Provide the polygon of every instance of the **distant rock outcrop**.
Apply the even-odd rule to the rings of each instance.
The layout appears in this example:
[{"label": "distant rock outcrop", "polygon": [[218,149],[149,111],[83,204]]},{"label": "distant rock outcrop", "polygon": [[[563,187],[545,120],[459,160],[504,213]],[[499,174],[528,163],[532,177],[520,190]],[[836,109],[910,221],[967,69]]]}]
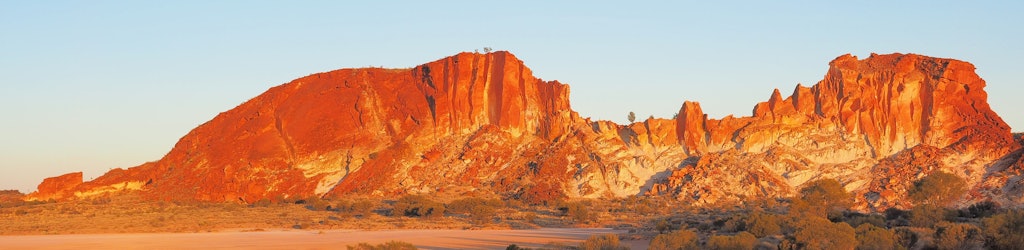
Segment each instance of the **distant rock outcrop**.
[{"label": "distant rock outcrop", "polygon": [[135,191],[155,199],[253,202],[262,198],[277,199],[294,196],[342,196],[354,193],[388,196],[468,188],[535,202],[570,197],[619,197],[633,195],[667,195],[700,205],[784,196],[811,179],[836,178],[857,195],[858,202],[864,210],[907,205],[900,200],[908,184],[933,171],[946,171],[966,178],[973,190],[963,201],[991,199],[1006,204],[1020,204],[1024,186],[1020,181],[1020,146],[1005,123],[987,106],[985,84],[967,62],[908,54],[873,55],[863,61],[847,54],[832,61],[824,80],[811,87],[797,86],[788,98],[775,89],[768,101],[755,105],[752,116],[709,119],[697,102],[684,102],[675,120],[651,119],[627,125],[581,118],[569,105],[569,86],[535,78],[524,63],[508,52],[464,53],[408,69],[344,69],[311,75],[271,89],[200,126],[182,138],[163,159],[132,168],[115,170],[83,184],[80,175],[49,178],[28,199],[68,199]]}]

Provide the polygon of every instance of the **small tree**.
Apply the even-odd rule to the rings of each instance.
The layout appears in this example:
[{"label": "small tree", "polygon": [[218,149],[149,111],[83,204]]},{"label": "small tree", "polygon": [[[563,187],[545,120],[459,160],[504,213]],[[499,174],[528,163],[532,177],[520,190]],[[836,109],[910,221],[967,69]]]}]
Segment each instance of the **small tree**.
[{"label": "small tree", "polygon": [[484,47],[483,49],[484,53],[491,53],[493,51],[491,47]]},{"label": "small tree", "polygon": [[940,206],[944,206],[959,199],[966,191],[966,184],[963,179],[953,174],[942,172],[935,172],[917,181],[908,191],[910,198],[920,204],[931,204]]},{"label": "small tree", "polygon": [[627,116],[628,121],[631,123],[633,123],[635,121],[636,117],[634,112],[630,111]]},{"label": "small tree", "polygon": [[850,195],[836,179],[826,178],[810,182],[800,190],[801,200],[808,202],[810,213],[821,216],[825,216],[836,210],[847,209],[852,203]]}]

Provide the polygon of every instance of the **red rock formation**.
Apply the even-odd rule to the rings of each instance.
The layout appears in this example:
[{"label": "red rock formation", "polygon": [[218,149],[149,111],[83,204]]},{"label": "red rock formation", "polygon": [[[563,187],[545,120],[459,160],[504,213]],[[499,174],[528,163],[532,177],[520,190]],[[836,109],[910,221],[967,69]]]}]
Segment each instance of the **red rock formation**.
[{"label": "red rock formation", "polygon": [[981,143],[980,148],[1012,143],[1008,125],[988,107],[985,82],[974,73],[974,66],[966,62],[907,54],[874,55],[862,61],[851,55],[841,56],[832,61],[824,80],[809,89],[798,85],[791,96],[783,100],[777,88],[768,100],[755,106],[752,117],[714,119],[702,121],[700,115],[681,115],[686,111],[699,111],[699,104],[686,102],[677,120],[680,137],[691,150],[704,151],[699,139],[693,139],[709,132],[711,139],[706,147],[710,149],[729,149],[738,146],[750,152],[763,152],[766,147],[754,147],[746,144],[762,145],[775,143],[784,131],[805,129],[798,126],[817,124],[835,125],[848,135],[861,135],[875,158],[883,158],[920,144],[943,148],[959,142],[966,143],[960,147]]},{"label": "red rock formation", "polygon": [[83,183],[83,172],[74,172],[59,176],[46,178],[38,185],[36,194],[31,199],[38,200],[60,199],[72,195],[75,188]]},{"label": "red rock formation", "polygon": [[687,101],[681,107],[677,117],[677,122],[676,133],[679,138],[680,144],[684,145],[687,154],[698,154],[707,151],[707,116],[703,112],[699,103]]},{"label": "red rock formation", "polygon": [[[551,139],[564,135],[578,118],[568,105],[568,85],[536,79],[522,62],[506,51],[487,54],[464,53],[409,69],[345,69],[311,75],[271,89],[198,127],[182,138],[163,159],[125,171],[110,173],[86,185],[92,189],[133,182],[144,182],[147,193],[165,199],[236,200],[252,201],[267,197],[274,198],[292,195],[322,194],[337,186],[347,190],[367,180],[386,187],[396,181],[388,169],[396,167],[392,161],[423,150],[445,137],[469,135],[485,127],[493,126],[513,137],[527,136]],[[363,165],[372,165],[373,169],[358,171]],[[40,196],[55,189],[39,189]],[[66,198],[69,194],[53,194]]]},{"label": "red rock formation", "polygon": [[[862,61],[851,55],[841,56],[832,61],[824,80],[810,88],[798,85],[790,96],[784,99],[777,88],[767,101],[756,105],[750,117],[711,119],[702,118],[698,104],[686,102],[677,119],[677,134],[689,152],[717,153],[737,150],[751,154],[737,157],[745,159],[757,159],[775,169],[773,173],[762,177],[785,176],[790,185],[796,186],[814,178],[829,177],[841,178],[852,189],[870,198],[865,201],[879,208],[906,204],[893,201],[899,197],[877,199],[878,193],[901,193],[905,186],[924,175],[942,169],[959,174],[976,184],[988,174],[982,169],[1017,148],[1008,126],[988,106],[984,89],[985,82],[975,74],[973,65],[961,61],[902,54],[874,55]],[[670,185],[658,188],[663,191],[673,189],[683,193],[690,184],[678,182],[678,173],[666,180]],[[905,151],[915,152],[934,151],[930,158],[910,157],[898,153]],[[787,155],[800,163],[778,162],[765,155]],[[881,171],[885,175],[870,175],[868,171]],[[934,165],[926,169],[919,168],[925,165]]]},{"label": "red rock formation", "polygon": [[799,85],[785,99],[777,88],[766,101],[755,105],[752,116],[708,119],[697,102],[684,102],[675,120],[653,119],[626,125],[580,118],[569,106],[568,85],[537,79],[522,62],[506,51],[486,54],[463,53],[408,69],[344,69],[310,75],[276,87],[212,119],[185,135],[163,159],[132,168],[116,169],[92,181],[81,183],[81,175],[46,180],[29,199],[65,199],[137,190],[154,199],[185,199],[250,202],[265,198],[277,199],[292,196],[340,196],[356,193],[392,196],[407,193],[427,193],[456,188],[488,190],[507,197],[537,202],[565,197],[619,197],[639,194],[670,195],[699,204],[785,196],[810,179],[839,178],[867,210],[904,205],[898,202],[907,184],[933,171],[949,171],[969,179],[977,197],[1004,197],[1009,203],[1020,202],[1011,187],[1021,160],[1008,126],[986,104],[985,82],[974,73],[972,64],[954,60],[902,54],[875,55],[863,60],[846,54],[833,60],[824,80],[809,88]]}]

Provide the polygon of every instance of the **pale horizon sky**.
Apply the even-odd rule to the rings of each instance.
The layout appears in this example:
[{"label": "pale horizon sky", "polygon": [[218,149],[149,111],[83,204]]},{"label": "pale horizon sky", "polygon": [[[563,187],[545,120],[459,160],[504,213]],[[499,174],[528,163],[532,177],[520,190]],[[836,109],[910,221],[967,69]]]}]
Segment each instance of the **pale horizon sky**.
[{"label": "pale horizon sky", "polygon": [[113,168],[128,168],[163,157],[186,132],[270,88],[313,73],[345,68],[376,66],[407,68],[459,53],[487,47],[512,52],[544,80],[558,80],[571,86],[571,106],[583,116],[625,123],[627,112],[634,111],[638,117],[671,117],[685,100],[699,101],[710,117],[749,116],[754,104],[767,100],[775,87],[788,95],[797,83],[812,86],[824,76],[829,61],[848,52],[864,59],[871,53],[912,53],[972,62],[988,84],[989,104],[1016,131],[1024,131],[1021,61],[1024,56],[1024,6],[1021,2],[943,1],[788,1],[752,2],[666,1],[633,3],[614,1],[558,2],[536,1],[483,3],[476,1],[349,3],[338,1],[0,1],[0,148],[0,188],[32,192],[44,178],[83,170],[87,181]]}]

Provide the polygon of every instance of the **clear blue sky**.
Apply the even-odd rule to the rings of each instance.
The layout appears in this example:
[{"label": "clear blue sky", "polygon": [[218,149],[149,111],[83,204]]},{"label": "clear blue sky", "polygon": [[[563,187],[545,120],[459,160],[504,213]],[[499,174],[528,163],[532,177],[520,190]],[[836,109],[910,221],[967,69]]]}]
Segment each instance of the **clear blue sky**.
[{"label": "clear blue sky", "polygon": [[0,9],[0,188],[30,192],[45,177],[81,170],[89,180],[114,167],[126,168],[161,158],[178,139],[194,127],[272,87],[312,73],[348,67],[410,67],[457,53],[486,47],[512,51],[542,78],[571,84],[571,104],[582,116],[624,122],[629,110],[640,116],[671,117],[685,100],[699,101],[710,116],[749,115],[754,104],[767,99],[774,87],[788,94],[798,82],[810,86],[822,78],[830,60],[848,52],[863,58],[872,53],[905,52],[965,60],[976,64],[979,74],[988,81],[989,103],[1017,132],[1024,128],[1021,61],[1024,56],[1024,9],[1019,1],[994,2],[970,1],[846,1],[837,4],[824,1],[766,1],[719,3],[715,1],[673,1],[640,3],[579,1],[539,2],[418,1],[379,3],[268,1],[2,1]]}]

